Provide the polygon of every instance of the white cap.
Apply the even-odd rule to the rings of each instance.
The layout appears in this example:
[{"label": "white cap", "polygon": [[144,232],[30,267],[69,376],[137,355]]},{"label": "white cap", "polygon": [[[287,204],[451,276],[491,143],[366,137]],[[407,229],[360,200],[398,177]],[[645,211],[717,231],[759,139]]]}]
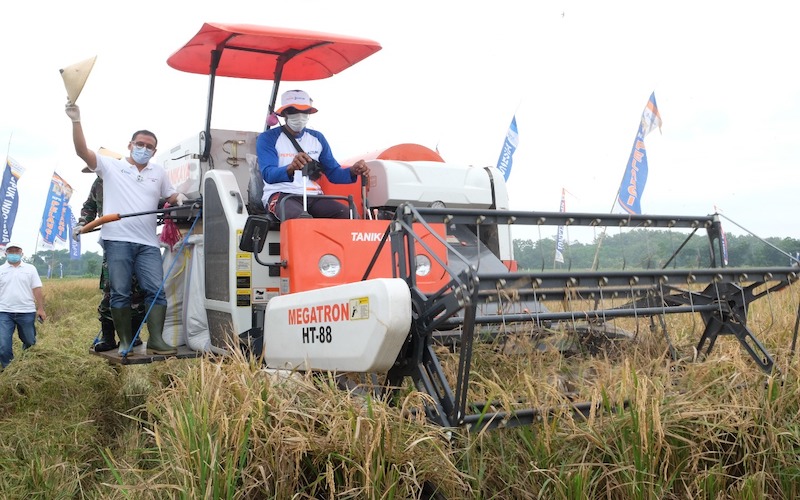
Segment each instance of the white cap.
[{"label": "white cap", "polygon": [[283,117],[285,111],[290,108],[294,108],[298,111],[308,113],[315,113],[319,110],[313,107],[313,101],[305,91],[299,90],[290,90],[283,93],[281,99],[281,107],[276,110],[276,114]]}]

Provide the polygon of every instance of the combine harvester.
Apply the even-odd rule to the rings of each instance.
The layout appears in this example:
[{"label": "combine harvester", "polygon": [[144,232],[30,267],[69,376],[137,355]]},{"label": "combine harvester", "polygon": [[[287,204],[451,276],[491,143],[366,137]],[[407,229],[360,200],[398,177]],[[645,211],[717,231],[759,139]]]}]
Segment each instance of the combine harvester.
[{"label": "combine harvester", "polygon": [[[511,211],[503,175],[495,168],[448,164],[434,151],[419,145],[401,144],[364,155],[372,174],[359,185],[329,185],[322,179],[324,191],[349,204],[359,219],[341,220],[302,218],[279,223],[266,215],[260,201],[262,187],[255,151],[258,132],[211,129],[212,108],[217,76],[273,81],[268,116],[273,113],[281,82],[325,79],[381,50],[375,41],[321,33],[254,26],[208,23],[167,62],[179,71],[210,75],[205,129],[174,147],[161,159],[178,190],[199,197],[190,217],[172,216],[187,231],[182,246],[165,258],[165,283],[172,319],[163,336],[177,330],[179,358],[246,349],[271,369],[367,374],[382,381],[385,392],[399,389],[409,378],[417,389],[429,395],[425,416],[441,425],[477,429],[530,424],[541,415],[539,409],[468,402],[474,343],[486,332],[509,332],[509,325],[522,325],[528,333],[584,323],[588,335],[612,329],[615,318],[656,319],[667,333],[663,320],[669,314],[699,314],[705,326],[696,349],[708,355],[720,335],[733,335],[757,365],[769,374],[775,367],[772,357],[747,326],[747,308],[755,300],[786,287],[798,279],[799,267],[735,269],[722,266],[719,216],[663,216]],[[511,225],[608,227],[669,229],[685,233],[687,240],[703,230],[708,238],[708,265],[700,268],[591,271],[517,271],[512,249]],[[449,339],[459,363],[455,380],[447,380],[436,352],[439,339]],[[97,354],[116,364],[147,363],[164,357],[149,357],[141,348],[123,357],[114,352]],[[584,414],[591,409],[589,403],[575,403],[573,410]]]}]

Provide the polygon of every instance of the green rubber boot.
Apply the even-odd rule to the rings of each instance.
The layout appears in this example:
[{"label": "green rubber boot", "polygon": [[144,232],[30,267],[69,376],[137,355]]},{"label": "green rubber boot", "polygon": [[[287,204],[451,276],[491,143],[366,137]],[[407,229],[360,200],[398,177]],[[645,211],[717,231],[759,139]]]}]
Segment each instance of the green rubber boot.
[{"label": "green rubber boot", "polygon": [[147,353],[164,355],[177,354],[177,348],[169,345],[162,338],[163,329],[165,322],[167,307],[163,305],[153,305],[147,319],[147,325],[149,334],[147,342]]},{"label": "green rubber boot", "polygon": [[[133,334],[131,330],[131,324],[132,310],[129,308],[112,308],[110,309],[116,331],[120,341],[118,352],[121,354],[130,350]],[[133,355],[131,351],[128,355]]]}]

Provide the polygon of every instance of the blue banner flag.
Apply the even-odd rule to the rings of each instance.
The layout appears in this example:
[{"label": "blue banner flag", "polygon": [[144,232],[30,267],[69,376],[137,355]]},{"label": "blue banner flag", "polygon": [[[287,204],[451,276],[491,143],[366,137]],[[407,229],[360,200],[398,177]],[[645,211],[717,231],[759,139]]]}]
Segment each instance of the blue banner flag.
[{"label": "blue banner flag", "polygon": [[[559,225],[557,230],[557,234],[555,256],[555,263],[564,263],[564,258],[563,254],[564,248],[564,225]],[[565,212],[565,189],[562,188],[561,200],[560,207],[560,212]]]},{"label": "blue banner flag", "polygon": [[728,247],[727,238],[724,229],[720,226],[721,235],[722,249],[722,254],[723,266],[727,266],[729,262],[728,253]]},{"label": "blue banner flag", "polygon": [[648,165],[644,139],[654,128],[661,128],[662,122],[656,103],[655,96],[653,91],[643,112],[629,160],[621,183],[617,200],[622,208],[630,214],[641,214],[641,208],[640,204],[648,173]]},{"label": "blue banner flag", "polygon": [[67,209],[67,220],[69,220],[68,233],[70,236],[69,243],[70,241],[70,259],[75,260],[80,259],[81,253],[81,245],[80,238],[76,239],[71,237],[73,229],[77,226],[77,221],[72,210],[68,204]]},{"label": "blue banner flag", "polygon": [[52,246],[57,236],[63,240],[66,238],[66,228],[67,222],[64,217],[67,205],[72,194],[72,189],[70,185],[54,171],[44,210],[42,224],[40,228],[40,234],[45,245]]},{"label": "blue banner flag", "polygon": [[67,200],[62,203],[62,209],[60,214],[60,218],[56,226],[56,237],[63,242],[67,241],[69,237],[68,232],[70,226],[68,210],[69,210],[69,206],[67,204]]},{"label": "blue banner flag", "polygon": [[0,228],[0,249],[4,251],[6,246],[10,241],[19,203],[19,199],[17,195],[17,183],[24,170],[22,166],[10,157],[7,157],[1,184],[0,185],[0,195],[2,196]]},{"label": "blue banner flag", "polygon": [[497,169],[503,174],[506,181],[508,180],[512,167],[513,155],[518,145],[519,139],[515,115],[514,115],[508,130],[506,136],[497,164]]}]

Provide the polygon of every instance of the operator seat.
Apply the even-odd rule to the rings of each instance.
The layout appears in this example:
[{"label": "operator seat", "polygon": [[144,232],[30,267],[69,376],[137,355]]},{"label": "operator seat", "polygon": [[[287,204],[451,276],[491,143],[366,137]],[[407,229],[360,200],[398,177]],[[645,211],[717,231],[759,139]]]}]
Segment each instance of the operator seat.
[{"label": "operator seat", "polygon": [[[249,168],[249,177],[247,191],[247,208],[249,215],[261,215],[270,221],[270,229],[277,229],[281,222],[279,218],[265,208],[262,201],[264,182],[258,166],[257,156],[252,154],[247,154],[246,158]],[[347,202],[354,211],[357,211],[353,201],[353,196],[337,195],[318,195],[322,197],[337,198]],[[292,197],[303,197],[293,193]]]},{"label": "operator seat", "polygon": [[281,222],[272,213],[266,210],[262,202],[263,188],[264,181],[258,166],[257,156],[252,154],[247,154],[246,159],[249,166],[249,179],[247,191],[247,207],[249,215],[264,215],[272,224],[276,226]]}]

